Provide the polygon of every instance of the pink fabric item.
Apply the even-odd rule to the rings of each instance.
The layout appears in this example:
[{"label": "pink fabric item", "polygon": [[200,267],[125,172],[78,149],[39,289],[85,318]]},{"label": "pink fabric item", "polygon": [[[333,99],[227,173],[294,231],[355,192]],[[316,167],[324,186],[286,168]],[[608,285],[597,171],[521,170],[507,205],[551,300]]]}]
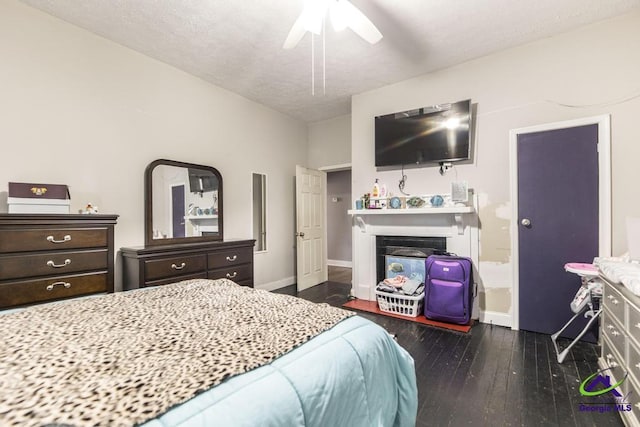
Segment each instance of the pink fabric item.
[{"label": "pink fabric item", "polygon": [[402,288],[402,287],[407,280],[408,279],[404,276],[402,275],[398,275],[393,278],[390,278],[384,279],[383,283],[390,285],[397,288]]},{"label": "pink fabric item", "polygon": [[566,271],[582,276],[598,276],[598,270],[593,264],[587,263],[567,263],[564,267]]}]

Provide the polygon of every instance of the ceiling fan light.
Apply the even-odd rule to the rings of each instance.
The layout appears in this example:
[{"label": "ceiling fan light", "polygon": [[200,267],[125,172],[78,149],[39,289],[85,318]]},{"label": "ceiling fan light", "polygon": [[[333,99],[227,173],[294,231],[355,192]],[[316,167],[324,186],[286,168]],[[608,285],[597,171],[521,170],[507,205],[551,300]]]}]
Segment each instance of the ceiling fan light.
[{"label": "ceiling fan light", "polygon": [[347,16],[342,6],[343,1],[336,0],[331,2],[329,10],[330,17],[334,30],[338,32],[344,30],[347,26]]},{"label": "ceiling fan light", "polygon": [[308,0],[303,11],[301,16],[303,25],[306,30],[318,35],[321,33],[323,21],[329,6],[328,0]]}]

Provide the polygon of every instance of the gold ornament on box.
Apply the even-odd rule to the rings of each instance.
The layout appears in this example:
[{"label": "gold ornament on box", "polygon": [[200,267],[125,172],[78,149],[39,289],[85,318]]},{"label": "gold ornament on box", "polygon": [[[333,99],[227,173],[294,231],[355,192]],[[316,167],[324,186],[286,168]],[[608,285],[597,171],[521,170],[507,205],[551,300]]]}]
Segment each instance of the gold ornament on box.
[{"label": "gold ornament on box", "polygon": [[43,195],[47,192],[47,188],[45,187],[33,187],[30,189],[33,194],[39,196]]}]

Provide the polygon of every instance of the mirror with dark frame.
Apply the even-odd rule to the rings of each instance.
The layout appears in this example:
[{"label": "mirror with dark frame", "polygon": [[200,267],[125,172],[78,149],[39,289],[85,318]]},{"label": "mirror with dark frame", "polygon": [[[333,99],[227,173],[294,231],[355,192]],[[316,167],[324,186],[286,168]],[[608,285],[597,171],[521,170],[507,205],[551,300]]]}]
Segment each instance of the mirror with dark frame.
[{"label": "mirror with dark frame", "polygon": [[223,240],[222,177],[218,170],[212,167],[168,160],[158,159],[149,164],[145,171],[145,246],[214,241]]}]

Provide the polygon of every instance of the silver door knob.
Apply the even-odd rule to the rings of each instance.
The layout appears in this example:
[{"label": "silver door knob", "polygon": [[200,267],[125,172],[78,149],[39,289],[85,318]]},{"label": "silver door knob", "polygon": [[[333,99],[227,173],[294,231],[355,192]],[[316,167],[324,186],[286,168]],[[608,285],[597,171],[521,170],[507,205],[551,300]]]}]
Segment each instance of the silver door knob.
[{"label": "silver door knob", "polygon": [[304,232],[300,232],[296,233],[296,236],[300,237],[304,237],[305,233],[304,235]]},{"label": "silver door knob", "polygon": [[521,224],[526,227],[528,227],[532,224],[531,223],[530,219],[525,218],[521,220]]}]

